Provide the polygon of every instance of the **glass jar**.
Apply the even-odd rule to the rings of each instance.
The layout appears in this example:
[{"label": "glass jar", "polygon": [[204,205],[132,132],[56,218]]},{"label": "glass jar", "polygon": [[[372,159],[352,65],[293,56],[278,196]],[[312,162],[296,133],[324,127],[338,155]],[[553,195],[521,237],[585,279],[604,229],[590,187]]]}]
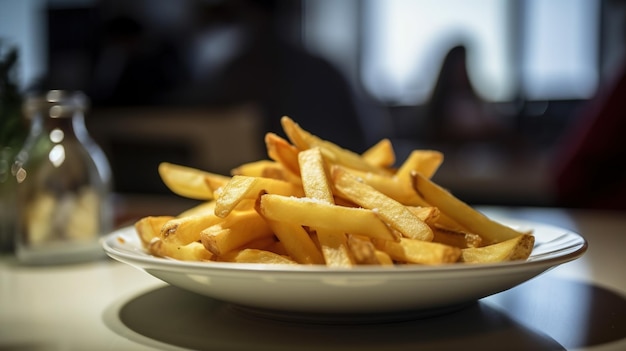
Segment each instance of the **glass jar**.
[{"label": "glass jar", "polygon": [[87,107],[87,97],[79,92],[52,90],[43,95],[26,98],[24,105],[24,115],[30,122],[30,132],[12,167],[12,172],[17,182],[17,201],[18,215],[15,245],[17,259],[24,263],[43,264],[81,261],[104,256],[99,241],[100,237],[112,229],[111,170],[104,153],[89,135],[85,125],[84,115]]}]

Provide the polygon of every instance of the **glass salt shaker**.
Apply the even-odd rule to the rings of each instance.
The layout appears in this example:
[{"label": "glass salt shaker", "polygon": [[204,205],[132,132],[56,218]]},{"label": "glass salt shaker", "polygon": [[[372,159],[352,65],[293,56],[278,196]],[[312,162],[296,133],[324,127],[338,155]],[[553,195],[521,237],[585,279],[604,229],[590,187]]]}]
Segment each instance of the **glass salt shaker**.
[{"label": "glass salt shaker", "polygon": [[71,92],[59,90],[50,90],[43,96],[28,97],[24,104],[24,115],[30,122],[30,131],[23,147],[16,157],[11,171],[17,181],[17,202],[18,214],[15,253],[20,262],[32,264],[50,264],[83,261],[104,256],[99,241],[101,236],[112,229],[111,178],[111,169],[104,153],[89,135],[84,121],[88,98],[80,92]]}]

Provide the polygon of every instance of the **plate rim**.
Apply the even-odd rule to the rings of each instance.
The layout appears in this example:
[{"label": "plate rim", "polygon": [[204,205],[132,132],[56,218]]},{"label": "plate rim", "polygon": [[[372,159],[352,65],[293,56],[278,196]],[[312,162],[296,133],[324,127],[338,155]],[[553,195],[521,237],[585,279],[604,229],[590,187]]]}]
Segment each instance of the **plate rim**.
[{"label": "plate rim", "polygon": [[[140,269],[160,269],[184,273],[204,271],[214,273],[232,274],[233,272],[255,274],[259,273],[287,275],[297,275],[304,279],[308,276],[312,277],[321,275],[349,276],[357,278],[361,275],[384,274],[400,275],[409,274],[431,275],[452,274],[469,271],[475,272],[507,270],[512,273],[521,270],[546,270],[574,260],[584,255],[588,249],[588,241],[580,234],[574,231],[546,223],[510,218],[498,218],[505,224],[532,227],[537,238],[537,230],[559,231],[574,241],[569,247],[559,248],[565,252],[561,254],[550,251],[548,256],[543,258],[531,255],[530,260],[494,263],[482,263],[464,264],[456,263],[430,266],[414,264],[387,266],[375,266],[367,265],[343,268],[339,267],[329,267],[322,265],[290,265],[247,263],[215,262],[203,262],[185,261],[154,256],[145,251],[141,245],[139,238],[133,225],[119,228],[101,238],[101,245],[107,255],[116,260],[136,267]],[[133,235],[132,242],[134,251],[120,249],[116,243],[120,244],[119,235]],[[123,244],[129,243],[127,239]]]}]

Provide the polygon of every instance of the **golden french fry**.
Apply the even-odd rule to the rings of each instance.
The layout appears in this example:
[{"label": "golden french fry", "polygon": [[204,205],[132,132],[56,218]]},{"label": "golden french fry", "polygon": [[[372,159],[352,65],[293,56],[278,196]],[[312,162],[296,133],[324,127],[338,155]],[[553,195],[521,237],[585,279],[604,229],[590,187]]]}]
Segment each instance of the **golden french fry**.
[{"label": "golden french fry", "polygon": [[431,178],[435,173],[443,161],[443,153],[433,150],[413,150],[396,172],[395,175],[401,182],[411,183],[411,173],[416,172],[422,174],[424,177]]},{"label": "golden french fry", "polygon": [[392,175],[386,174],[378,174],[351,169],[345,169],[350,173],[354,175],[365,183],[382,193],[406,206],[429,206],[424,200],[420,198],[416,192],[412,187],[411,181],[403,181]]},{"label": "golden french fry", "polygon": [[432,228],[435,223],[437,223],[440,217],[440,212],[438,208],[430,206],[423,207],[419,206],[407,206],[407,210],[408,209],[415,215],[430,226]]},{"label": "golden french fry", "polygon": [[391,230],[378,216],[374,211],[362,208],[354,208],[328,204],[314,199],[289,197],[272,194],[261,195],[259,210],[265,218],[276,221],[286,222],[319,229],[325,228],[346,233],[358,234],[370,237],[394,241],[399,239],[399,234]]},{"label": "golden french fry", "polygon": [[382,265],[388,266],[392,266],[394,265],[394,261],[393,260],[388,253],[385,252],[377,249],[375,252],[375,254],[379,264]]},{"label": "golden french fry", "polygon": [[354,261],[358,264],[379,264],[378,255],[377,257],[376,251],[377,251],[372,241],[365,237],[354,235],[348,235],[348,246],[353,257],[354,257]]},{"label": "golden french fry", "polygon": [[387,253],[393,260],[403,262],[430,265],[453,263],[458,261],[461,254],[461,249],[459,248],[437,243],[407,238],[401,238],[400,242],[397,242],[373,239],[374,244],[378,249]]},{"label": "golden french fry", "polygon": [[326,265],[330,267],[350,267],[354,265],[354,263],[348,247],[348,241],[345,233],[325,228],[320,228],[316,230],[317,239]]},{"label": "golden french fry", "polygon": [[339,166],[333,166],[331,169],[331,175],[335,188],[342,194],[351,200],[363,207],[375,211],[386,223],[406,237],[416,239],[427,241],[431,241],[433,237],[432,229],[404,205],[378,191],[372,187],[362,182]]},{"label": "golden french fry", "polygon": [[461,262],[470,263],[490,263],[510,261],[521,260],[526,260],[530,255],[534,246],[534,236],[527,234],[522,234],[516,237],[494,244],[486,246],[473,248],[468,248],[462,249],[460,260]]},{"label": "golden french fry", "polygon": [[134,227],[137,232],[143,247],[147,247],[150,242],[155,238],[159,238],[161,233],[161,229],[165,223],[174,218],[175,217],[169,216],[147,216],[149,217],[144,217],[135,222]]},{"label": "golden french fry", "polygon": [[264,192],[289,196],[302,196],[304,193],[300,186],[281,180],[268,178],[241,176],[233,176],[227,184],[218,192],[215,207],[215,215],[222,218],[226,217],[243,199],[256,199],[260,192]]},{"label": "golden french fry", "polygon": [[268,223],[273,232],[283,245],[288,255],[293,258],[296,262],[303,264],[324,264],[325,262],[322,254],[313,241],[306,230],[300,225],[292,223],[272,220],[267,220]]},{"label": "golden french fry", "polygon": [[300,174],[300,170],[298,166],[298,154],[299,150],[283,138],[273,133],[267,133],[265,137],[265,141],[268,155],[271,159],[281,164],[293,174],[298,175]]},{"label": "golden french fry", "polygon": [[240,211],[234,212],[229,216],[215,224],[202,230],[199,234],[200,240],[206,249],[216,256],[222,255],[234,249],[243,247],[244,245],[261,238],[274,236],[274,234],[266,221],[253,209],[248,211]]},{"label": "golden french fry", "polygon": [[245,263],[278,264],[284,264],[293,265],[298,263],[290,258],[266,250],[246,248],[248,249],[236,250],[227,253],[219,257],[220,261],[230,262]]},{"label": "golden french fry", "polygon": [[461,248],[467,248],[480,247],[482,244],[482,239],[479,235],[447,228],[436,224],[432,226],[434,235],[433,242],[436,242],[444,244]]},{"label": "golden french fry", "polygon": [[385,137],[361,154],[361,156],[365,161],[374,166],[384,168],[389,168],[393,166],[396,161],[396,157],[394,149],[392,144],[390,140]]},{"label": "golden french fry", "polygon": [[328,179],[324,162],[320,149],[316,147],[299,152],[298,159],[304,193],[307,197],[316,199],[330,203],[334,203],[334,198],[332,189]]},{"label": "golden french fry", "polygon": [[[326,173],[326,169],[320,149],[317,147],[316,147],[299,152],[298,159],[304,192],[307,197],[334,204],[334,195]],[[326,265],[334,267],[348,267],[353,265],[353,261],[350,255],[348,247],[346,234],[342,232],[325,228],[314,228],[317,234],[317,237]]]},{"label": "golden french fry", "polygon": [[459,223],[473,233],[480,235],[487,245],[508,240],[523,234],[525,234],[491,219],[462,201],[421,174],[417,173],[413,173],[413,183],[416,190],[424,200],[433,206],[438,207],[441,212]]},{"label": "golden french fry", "polygon": [[360,155],[310,133],[286,116],[280,120],[287,139],[268,132],[265,137],[268,159],[245,163],[231,170],[231,177],[164,162],[159,165],[159,174],[173,194],[204,201],[174,217],[168,216],[144,217],[134,224],[143,246],[154,255],[178,259],[277,264],[323,264],[334,267],[350,267],[361,264],[393,265],[398,264],[443,264],[459,262],[476,263],[528,259],[535,241],[531,233],[522,233],[487,217],[430,180],[443,162],[443,154],[435,150],[415,150],[395,169],[396,155],[390,140],[382,139]]},{"label": "golden french fry", "polygon": [[192,199],[203,200],[208,200],[213,199],[213,188],[208,187],[205,180],[206,176],[216,180],[222,180],[225,184],[229,177],[208,172],[189,167],[174,164],[166,162],[159,163],[158,171],[162,180],[169,189],[175,194]]},{"label": "golden french fry", "polygon": [[168,243],[158,238],[156,238],[149,243],[148,249],[150,253],[156,256],[172,258],[174,259],[188,261],[207,261],[212,259],[213,255],[203,247],[202,243],[196,242],[192,242],[186,245],[180,245],[173,243]]},{"label": "golden french fry", "polygon": [[298,124],[288,117],[284,116],[281,119],[282,126],[289,139],[299,150],[305,150],[314,147],[320,147],[325,158],[329,158],[334,163],[340,164],[350,168],[377,173],[388,174],[389,170],[374,166],[369,163],[358,154],[349,150],[343,148],[331,142],[322,139],[301,128]]},{"label": "golden french fry", "polygon": [[260,160],[258,161],[251,162],[238,166],[231,170],[231,175],[240,175],[254,177],[270,178],[288,181],[294,184],[299,184],[300,180],[299,176],[286,169],[284,165],[278,162],[271,160]]},{"label": "golden french fry", "polygon": [[269,236],[267,237],[262,237],[251,241],[247,243],[246,244],[246,248],[256,249],[268,251],[273,251],[270,249],[274,248],[275,243],[277,242],[277,238],[274,236]]},{"label": "golden french fry", "polygon": [[212,173],[206,173],[204,176],[204,180],[205,184],[209,190],[210,189],[213,193],[213,198],[215,198],[215,196],[216,192],[224,186],[230,179],[230,177],[220,175]]},{"label": "golden french fry", "polygon": [[161,229],[161,234],[160,236],[165,242],[180,245],[185,245],[200,240],[200,234],[203,229],[215,225],[223,220],[212,213],[207,214],[204,214],[181,217],[174,218],[164,224]]}]

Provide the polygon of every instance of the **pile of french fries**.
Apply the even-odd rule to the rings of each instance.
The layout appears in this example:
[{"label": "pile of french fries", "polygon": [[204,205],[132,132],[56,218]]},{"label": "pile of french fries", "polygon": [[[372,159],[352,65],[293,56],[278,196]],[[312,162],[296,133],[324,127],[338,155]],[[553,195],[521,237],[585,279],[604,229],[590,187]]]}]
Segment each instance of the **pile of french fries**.
[{"label": "pile of french fries", "polygon": [[459,263],[488,263],[528,259],[534,245],[534,237],[531,232],[521,232],[491,219],[454,196],[431,180],[443,160],[443,153],[431,150],[415,150],[395,169],[396,156],[390,141],[384,138],[360,155],[308,132],[287,116],[280,119],[287,139],[268,132],[265,137],[268,159],[247,163],[233,169],[229,176],[165,162],[161,163],[158,170],[162,180],[173,193],[188,198],[200,200],[200,204],[176,216],[148,216],[136,221],[135,227],[145,249],[152,255],[182,260],[274,264],[325,265],[329,267],[353,267],[359,265],[391,265],[412,264],[433,265]]}]

